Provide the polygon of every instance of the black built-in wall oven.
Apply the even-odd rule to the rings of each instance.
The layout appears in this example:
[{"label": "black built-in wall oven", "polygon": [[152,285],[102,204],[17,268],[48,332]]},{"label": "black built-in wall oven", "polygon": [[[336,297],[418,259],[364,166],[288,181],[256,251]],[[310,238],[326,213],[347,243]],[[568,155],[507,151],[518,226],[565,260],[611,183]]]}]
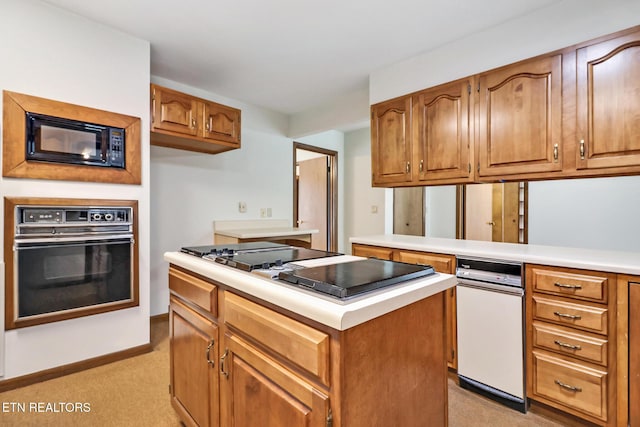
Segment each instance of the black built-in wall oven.
[{"label": "black built-in wall oven", "polygon": [[134,257],[133,213],[131,207],[85,206],[59,207],[35,206],[15,206],[14,262],[14,284],[13,319],[17,327],[22,323],[30,324],[32,319],[40,323],[48,317],[58,317],[62,313],[67,317],[77,317],[88,309],[99,312],[108,310],[109,306],[132,303],[134,296],[133,281]]}]

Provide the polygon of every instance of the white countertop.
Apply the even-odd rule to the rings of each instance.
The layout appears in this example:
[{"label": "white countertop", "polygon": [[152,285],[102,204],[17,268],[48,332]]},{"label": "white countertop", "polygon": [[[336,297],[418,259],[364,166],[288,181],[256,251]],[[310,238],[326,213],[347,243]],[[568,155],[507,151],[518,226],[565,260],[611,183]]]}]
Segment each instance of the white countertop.
[{"label": "white countertop", "polygon": [[538,245],[504,243],[454,239],[436,238],[402,235],[372,235],[374,236],[354,237],[350,238],[350,243],[389,247],[393,248],[440,253],[461,256],[469,256],[498,259],[512,261],[582,269],[597,270],[607,272],[640,275],[640,253],[616,251],[603,251],[588,249],[559,247]]},{"label": "white countertop", "polygon": [[[166,252],[163,257],[168,262],[220,282],[228,286],[325,325],[337,330],[345,330],[455,286],[455,276],[439,273],[422,279],[418,279],[367,293],[344,302],[293,286],[289,284],[266,278],[254,273],[246,272],[180,252]],[[317,265],[353,261],[363,258],[348,255],[298,262],[307,267]]]},{"label": "white countertop", "polygon": [[257,238],[265,238],[283,236],[295,236],[319,233],[319,229],[303,229],[295,227],[265,227],[263,228],[233,229],[217,230],[214,232],[220,235],[242,239]]}]

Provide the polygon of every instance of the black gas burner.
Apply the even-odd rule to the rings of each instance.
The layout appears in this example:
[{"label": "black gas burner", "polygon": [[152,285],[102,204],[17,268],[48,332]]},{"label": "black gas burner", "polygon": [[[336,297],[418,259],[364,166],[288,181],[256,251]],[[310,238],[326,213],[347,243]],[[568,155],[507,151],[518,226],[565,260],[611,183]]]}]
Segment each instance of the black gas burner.
[{"label": "black gas burner", "polygon": [[[283,247],[266,250],[244,251],[237,251],[233,254],[223,255],[215,257],[215,262],[246,271],[251,271],[259,269],[269,269],[275,267],[281,267],[285,264],[298,261],[329,257],[337,255],[342,255],[337,253],[298,247]],[[210,259],[214,256],[207,256],[206,258]]]},{"label": "black gas burner", "polygon": [[288,245],[269,242],[250,242],[248,243],[213,245],[182,247],[181,252],[199,257],[208,256],[232,256],[241,251],[249,251],[264,250],[278,248],[288,248]]}]

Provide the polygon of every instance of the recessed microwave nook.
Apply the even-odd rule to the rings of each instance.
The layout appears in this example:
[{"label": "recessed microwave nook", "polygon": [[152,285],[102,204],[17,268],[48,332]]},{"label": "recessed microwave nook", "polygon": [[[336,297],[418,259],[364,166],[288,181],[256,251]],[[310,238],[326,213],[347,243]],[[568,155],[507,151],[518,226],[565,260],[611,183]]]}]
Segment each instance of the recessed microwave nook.
[{"label": "recessed microwave nook", "polygon": [[119,168],[125,168],[125,129],[95,123],[91,123],[34,113],[26,112],[26,121],[25,144],[27,161],[35,161]]},{"label": "recessed microwave nook", "polygon": [[7,91],[3,91],[3,116],[2,173],[4,177],[20,178],[137,184],[141,184],[141,118]]}]

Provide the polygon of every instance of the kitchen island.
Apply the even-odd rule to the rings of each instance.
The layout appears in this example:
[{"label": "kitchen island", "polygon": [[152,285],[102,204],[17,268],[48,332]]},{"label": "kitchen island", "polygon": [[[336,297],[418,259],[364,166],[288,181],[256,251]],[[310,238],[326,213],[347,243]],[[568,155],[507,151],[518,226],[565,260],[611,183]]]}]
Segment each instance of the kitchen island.
[{"label": "kitchen island", "polygon": [[[399,284],[344,301],[321,295],[255,274],[238,270],[183,253],[169,252],[164,257],[169,262],[171,358],[171,392],[172,404],[186,425],[287,426],[356,426],[390,425],[417,426],[447,424],[447,372],[445,352],[444,291],[455,285],[455,277],[445,274],[437,274]],[[349,262],[359,259],[350,255],[303,261],[307,267],[324,263]]]}]

